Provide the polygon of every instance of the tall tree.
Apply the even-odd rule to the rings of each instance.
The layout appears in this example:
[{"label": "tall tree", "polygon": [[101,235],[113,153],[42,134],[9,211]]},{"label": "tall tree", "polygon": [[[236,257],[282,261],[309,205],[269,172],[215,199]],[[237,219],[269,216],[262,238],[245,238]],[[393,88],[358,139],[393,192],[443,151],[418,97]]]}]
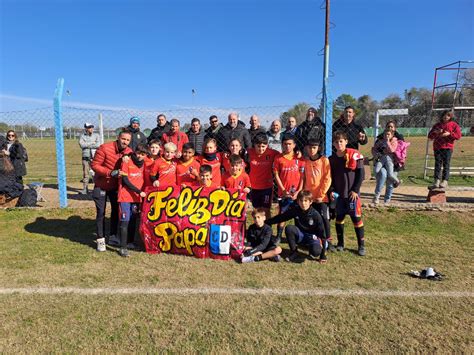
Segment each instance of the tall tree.
[{"label": "tall tree", "polygon": [[308,103],[303,102],[295,104],[292,108],[285,112],[284,112],[280,115],[280,119],[282,123],[282,127],[285,127],[287,123],[289,117],[295,117],[298,125],[303,122],[306,118],[306,113],[310,106]]}]

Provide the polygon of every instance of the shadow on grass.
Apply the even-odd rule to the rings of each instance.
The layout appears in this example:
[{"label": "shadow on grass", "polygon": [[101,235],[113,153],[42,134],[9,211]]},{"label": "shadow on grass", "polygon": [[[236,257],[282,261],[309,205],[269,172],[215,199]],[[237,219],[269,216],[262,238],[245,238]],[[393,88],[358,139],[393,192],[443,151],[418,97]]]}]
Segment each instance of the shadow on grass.
[{"label": "shadow on grass", "polygon": [[[83,188],[76,188],[69,186],[67,186],[67,198],[73,200],[85,201],[87,200],[92,201],[92,188],[91,191],[90,189],[88,194],[84,195],[79,193],[82,189]],[[44,187],[47,188],[58,190],[58,185],[56,184],[44,184]]]},{"label": "shadow on grass", "polygon": [[67,219],[50,219],[42,217],[38,217],[34,222],[25,225],[25,230],[31,233],[40,234],[52,237],[65,239],[88,246],[95,249],[96,248],[94,232],[95,230],[95,220],[91,219],[84,219],[79,216],[72,216]]}]

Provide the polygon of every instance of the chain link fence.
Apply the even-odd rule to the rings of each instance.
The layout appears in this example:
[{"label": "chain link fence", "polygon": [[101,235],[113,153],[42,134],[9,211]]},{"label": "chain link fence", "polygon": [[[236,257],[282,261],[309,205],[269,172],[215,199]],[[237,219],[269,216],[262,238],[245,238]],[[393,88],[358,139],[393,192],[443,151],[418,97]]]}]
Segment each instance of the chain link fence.
[{"label": "chain link fence", "polygon": [[[81,150],[78,143],[85,121],[94,124],[97,132],[99,124],[99,114],[102,118],[104,141],[113,140],[120,128],[128,125],[131,117],[137,115],[140,119],[140,129],[148,136],[157,123],[157,115],[161,113],[166,115],[167,119],[177,118],[180,122],[182,131],[187,132],[193,117],[199,118],[204,130],[209,126],[209,116],[216,115],[221,123],[226,125],[228,113],[236,112],[243,123],[249,128],[249,120],[252,115],[257,115],[263,128],[268,131],[273,120],[282,120],[282,131],[291,115],[295,116],[299,124],[305,119],[304,110],[295,113],[290,105],[237,108],[183,108],[158,111],[85,109],[77,107],[63,106],[66,169],[68,186],[79,185],[82,177]],[[433,144],[427,138],[428,131],[438,120],[439,113],[435,112],[430,116],[411,115],[409,111],[407,115],[386,116],[380,117],[377,132],[374,126],[375,118],[371,125],[365,122],[365,131],[369,138],[368,143],[360,147],[361,153],[370,160],[372,153],[371,149],[375,143],[374,135],[382,133],[386,123],[393,118],[398,122],[397,131],[404,135],[406,141],[410,142],[405,169],[398,173],[403,184],[394,191],[394,200],[423,202],[426,198],[427,192],[426,188],[433,180],[434,161]],[[53,110],[52,106],[33,110],[0,112],[0,134],[4,135],[10,129],[14,130],[28,152],[29,158],[27,165],[28,173],[25,178],[26,182],[38,181],[54,184],[57,178],[54,137],[55,133]],[[461,126],[462,138],[454,144],[454,149],[452,153],[450,187],[466,190],[474,189],[474,137],[472,131],[474,124],[474,116],[472,111],[456,112],[455,119]],[[373,197],[375,186],[373,171],[373,161],[366,168],[367,181],[363,185],[363,197],[369,199]]]}]

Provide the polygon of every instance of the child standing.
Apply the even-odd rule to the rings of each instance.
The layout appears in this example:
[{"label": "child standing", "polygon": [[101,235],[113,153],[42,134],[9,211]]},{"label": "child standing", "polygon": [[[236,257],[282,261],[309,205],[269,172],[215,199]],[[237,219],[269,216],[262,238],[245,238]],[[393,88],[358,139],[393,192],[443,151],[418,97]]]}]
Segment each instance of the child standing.
[{"label": "child standing", "polygon": [[[144,162],[148,151],[145,145],[139,144],[131,156],[127,161],[123,161],[120,170],[121,179],[119,181],[118,197],[119,207],[119,224],[120,244],[119,255],[123,257],[128,257],[129,255],[127,246],[128,242],[128,230],[129,224],[132,220],[136,221],[138,215],[139,215],[141,199],[147,195],[142,191],[144,183]],[[131,241],[133,243],[133,237]]]},{"label": "child standing", "polygon": [[357,149],[347,148],[348,140],[345,132],[337,131],[333,137],[333,145],[337,152],[329,157],[333,189],[339,196],[336,203],[336,230],[338,243],[335,250],[344,251],[344,220],[347,213],[353,222],[358,244],[358,255],[365,256],[364,226],[362,220],[361,203],[359,195],[361,186],[364,176],[363,157]]},{"label": "child standing", "polygon": [[270,212],[272,200],[273,184],[273,179],[272,168],[275,157],[280,153],[268,147],[268,137],[264,134],[257,134],[253,140],[253,148],[249,148],[248,153],[250,170],[249,175],[252,188],[250,199],[254,208],[263,207],[267,212],[267,217],[270,217]]},{"label": "child standing", "polygon": [[326,238],[323,221],[321,216],[311,205],[313,201],[311,192],[306,190],[301,190],[297,197],[297,204],[294,204],[284,213],[271,218],[266,223],[270,225],[294,219],[294,225],[287,225],[285,228],[285,233],[290,249],[290,255],[285,259],[290,262],[295,261],[298,257],[298,245],[303,245],[309,248],[309,255],[311,259],[316,260],[319,256],[319,261],[324,264],[327,260],[324,246]]},{"label": "child standing", "polygon": [[252,217],[254,218],[254,222],[248,229],[246,233],[246,237],[248,244],[245,248],[241,261],[243,263],[256,262],[268,259],[272,259],[277,262],[281,260],[280,256],[282,249],[278,245],[278,241],[272,238],[272,228],[267,224],[265,224],[266,212],[263,208],[257,208],[252,211]]},{"label": "child standing", "polygon": [[163,156],[155,160],[153,167],[151,171],[151,181],[153,181],[153,186],[157,187],[161,186],[165,187],[171,185],[176,185],[176,163],[174,159],[176,152],[177,148],[175,144],[171,142],[164,144],[164,151]]},{"label": "child standing", "polygon": [[194,185],[197,179],[199,179],[199,171],[200,165],[194,155],[195,153],[194,147],[192,143],[185,143],[183,147],[182,155],[176,166],[176,181],[177,185],[182,187]]},{"label": "child standing", "polygon": [[435,158],[434,183],[431,188],[446,188],[448,184],[450,169],[450,164],[455,140],[459,140],[461,137],[461,130],[458,124],[453,121],[454,115],[451,111],[446,110],[441,113],[439,122],[434,125],[428,134],[428,138],[433,141],[433,147]]},{"label": "child standing", "polygon": [[325,232],[328,242],[327,248],[334,248],[330,242],[331,238],[330,227],[330,221],[328,192],[331,186],[332,181],[330,164],[328,158],[321,155],[322,146],[319,140],[311,139],[307,141],[305,148],[307,158],[305,159],[304,178],[303,189],[312,192],[313,202],[312,206],[319,212],[323,220]]},{"label": "child standing", "polygon": [[[290,206],[296,198],[298,194],[303,188],[304,164],[304,160],[298,158],[294,151],[296,147],[295,137],[292,135],[284,135],[282,142],[282,153],[276,156],[274,161],[273,168],[274,177],[278,188],[278,192],[279,214],[284,213]],[[281,239],[285,223],[283,222],[277,226],[277,237],[279,241]]]},{"label": "child standing", "polygon": [[251,184],[249,176],[243,170],[243,159],[238,155],[234,154],[229,157],[230,173],[224,173],[222,182],[222,186],[226,188],[232,188],[240,190],[243,192],[248,194],[251,190]]},{"label": "child standing", "polygon": [[238,155],[242,158],[244,170],[247,166],[246,161],[248,158],[245,149],[242,148],[242,145],[239,139],[232,139],[229,143],[228,150],[229,151],[223,154],[222,155],[222,169],[224,173],[230,173],[230,156],[236,154],[234,155]]}]

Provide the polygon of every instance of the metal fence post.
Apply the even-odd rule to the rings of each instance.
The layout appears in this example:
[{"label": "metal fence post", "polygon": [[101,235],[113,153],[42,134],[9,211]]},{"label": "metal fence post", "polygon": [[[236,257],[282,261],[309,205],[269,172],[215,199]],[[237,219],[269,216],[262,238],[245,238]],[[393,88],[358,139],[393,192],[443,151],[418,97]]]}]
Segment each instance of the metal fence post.
[{"label": "metal fence post", "polygon": [[102,113],[99,113],[98,117],[99,123],[99,135],[100,139],[99,140],[100,144],[103,144],[104,142],[104,134],[103,121],[103,117]]},{"label": "metal fence post", "polygon": [[64,86],[64,78],[59,78],[57,82],[54,98],[54,109],[55,131],[56,150],[57,164],[58,182],[59,198],[59,208],[66,208],[67,206],[66,172],[65,165],[64,143],[63,128],[62,105],[62,98]]}]

